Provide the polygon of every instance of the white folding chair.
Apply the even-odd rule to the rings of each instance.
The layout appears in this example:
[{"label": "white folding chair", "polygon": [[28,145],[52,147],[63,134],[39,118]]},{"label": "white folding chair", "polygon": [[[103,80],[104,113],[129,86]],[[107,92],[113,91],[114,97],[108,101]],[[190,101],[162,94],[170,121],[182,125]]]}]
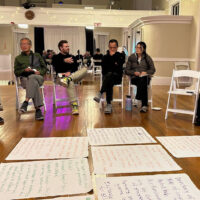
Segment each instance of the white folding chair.
[{"label": "white folding chair", "polygon": [[[177,86],[180,87],[188,87],[192,85],[192,81],[193,79],[189,77],[179,77],[181,78],[177,78]],[[177,70],[190,70],[189,62],[175,62],[174,65],[174,69]]]},{"label": "white folding chair", "polygon": [[[57,76],[52,66],[51,73],[51,78],[53,85],[53,103],[56,109],[57,107],[57,102],[65,101],[69,101],[68,97],[62,98],[58,98],[56,92],[56,88],[58,87],[62,87],[61,85],[56,83],[56,76]],[[78,84],[77,82],[76,87]],[[59,74],[58,75],[59,77]],[[76,88],[77,90],[77,87]]]},{"label": "white folding chair", "polygon": [[101,60],[97,60],[93,59],[92,63],[93,61],[93,74],[96,75],[101,75],[101,65],[97,65],[94,63],[100,63],[103,61]]},{"label": "white folding chair", "polygon": [[[137,86],[132,84],[131,83],[131,79],[129,76],[129,93],[128,91],[129,97],[130,95],[133,100],[133,102],[135,101],[137,92]],[[148,103],[152,104],[151,105],[151,109],[152,108],[153,102],[152,87],[152,82],[150,79],[150,82],[148,86]]]},{"label": "white folding chair", "polygon": [[[121,84],[116,85],[115,84],[113,89],[117,87],[119,90],[119,98],[113,98],[113,100],[111,101],[116,102],[122,103],[121,104],[122,110],[123,108],[123,94],[124,96],[123,91],[123,78],[122,76],[122,80]],[[102,105],[105,100],[103,96],[100,101],[100,108],[102,108]],[[102,75],[101,73],[100,80],[100,87],[101,89],[102,81]]]},{"label": "white folding chair", "polygon": [[[25,89],[21,86],[20,79],[20,78],[15,76],[15,80],[16,94],[16,106],[17,110],[19,110],[21,105],[19,97],[19,89]],[[43,97],[44,111],[46,111],[46,106],[44,94],[44,86],[42,86],[44,85],[40,86],[42,97]]]},{"label": "white folding chair", "polygon": [[[192,115],[193,117],[192,123],[194,123],[195,119],[196,111],[197,107],[197,103],[199,94],[199,86],[200,76],[200,72],[195,71],[191,70],[173,70],[172,78],[169,92],[167,93],[169,93],[165,118],[166,120],[168,117],[168,112],[179,113]],[[176,106],[176,95],[189,96],[195,97],[195,101],[194,108],[195,109],[191,110],[177,109]],[[189,77],[195,80],[195,88],[193,89],[186,89],[188,88],[183,89],[177,88],[177,79],[181,77]],[[170,101],[171,95],[174,95],[174,108],[169,108]]]},{"label": "white folding chair", "polygon": [[78,69],[79,71],[81,69],[83,64],[82,59],[78,59],[77,62],[79,64]]}]

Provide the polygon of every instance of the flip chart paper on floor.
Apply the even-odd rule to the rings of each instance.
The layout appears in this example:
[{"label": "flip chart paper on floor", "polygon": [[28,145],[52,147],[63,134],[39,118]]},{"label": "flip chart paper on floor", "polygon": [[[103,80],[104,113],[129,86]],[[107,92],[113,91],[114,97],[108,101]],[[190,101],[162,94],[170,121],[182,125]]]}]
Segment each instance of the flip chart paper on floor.
[{"label": "flip chart paper on floor", "polygon": [[7,160],[28,160],[47,159],[52,159],[73,158],[79,158],[88,157],[88,141],[87,137],[51,137],[47,138],[22,138],[21,140],[9,155],[6,159]]},{"label": "flip chart paper on floor", "polygon": [[103,145],[122,144],[133,144],[156,143],[156,142],[151,136],[144,128],[140,127],[124,127],[120,128],[103,128],[87,129],[87,132],[89,140],[90,145]]},{"label": "flip chart paper on floor", "polygon": [[92,195],[88,196],[84,196],[70,197],[62,197],[58,198],[48,199],[49,200],[94,200],[94,196]]},{"label": "flip chart paper on floor", "polygon": [[99,174],[125,173],[147,172],[166,171],[171,171],[182,170],[175,162],[166,152],[160,145],[130,145],[128,146],[116,146],[92,147],[92,153],[94,169],[94,173]]},{"label": "flip chart paper on floor", "polygon": [[186,174],[166,174],[164,175],[152,175],[124,177],[101,178],[97,178],[96,181],[98,196],[98,200],[142,200],[140,199],[147,200],[173,200],[177,199],[186,200],[199,200],[200,196],[200,192],[199,191]]},{"label": "flip chart paper on floor", "polygon": [[157,137],[157,138],[165,147],[172,155],[178,158],[191,157],[200,157],[200,136],[168,136],[166,137]]},{"label": "flip chart paper on floor", "polygon": [[10,163],[6,163],[0,164],[0,200],[6,195],[13,197],[10,199],[18,199],[36,197],[42,197],[63,195],[74,194],[80,194],[89,192],[92,188],[90,172],[89,171],[88,160],[85,158],[81,159],[74,159],[60,160],[42,161],[26,162]]}]

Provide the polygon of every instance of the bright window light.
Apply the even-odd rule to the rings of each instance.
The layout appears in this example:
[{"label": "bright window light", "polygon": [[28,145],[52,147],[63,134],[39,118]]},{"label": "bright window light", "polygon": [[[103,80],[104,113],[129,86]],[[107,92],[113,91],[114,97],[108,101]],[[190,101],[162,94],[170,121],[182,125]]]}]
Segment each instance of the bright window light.
[{"label": "bright window light", "polygon": [[28,29],[28,24],[18,24],[18,28],[27,29]]}]

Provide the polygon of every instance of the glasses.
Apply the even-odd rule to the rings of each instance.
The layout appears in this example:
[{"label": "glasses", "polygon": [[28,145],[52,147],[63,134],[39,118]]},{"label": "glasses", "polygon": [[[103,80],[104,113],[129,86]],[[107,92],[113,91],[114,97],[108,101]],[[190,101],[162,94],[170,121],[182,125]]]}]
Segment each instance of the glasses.
[{"label": "glasses", "polygon": [[109,47],[109,49],[117,49],[117,47]]},{"label": "glasses", "polygon": [[29,46],[31,44],[27,43],[22,43],[19,45],[24,46]]}]

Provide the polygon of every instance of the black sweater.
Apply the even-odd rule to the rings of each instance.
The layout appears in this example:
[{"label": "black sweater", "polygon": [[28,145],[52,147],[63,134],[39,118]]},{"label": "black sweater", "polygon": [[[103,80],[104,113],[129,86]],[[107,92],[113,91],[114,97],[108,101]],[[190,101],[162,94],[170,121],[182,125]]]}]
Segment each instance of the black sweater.
[{"label": "black sweater", "polygon": [[125,63],[124,57],[121,53],[117,52],[113,55],[112,57],[109,53],[103,56],[102,63],[102,74],[105,75],[110,72],[111,72],[122,77],[123,71],[123,67],[124,61]]},{"label": "black sweater", "polygon": [[[77,62],[77,58],[76,60],[75,56],[69,54],[65,55],[64,55],[60,53],[58,54],[54,56],[53,55],[52,62],[53,66],[56,72],[57,73],[61,73],[70,72],[72,73],[78,70],[78,66],[79,64]],[[66,58],[70,58],[68,57],[72,57],[72,58],[74,62],[75,63],[68,63],[64,62],[65,57]]]}]

